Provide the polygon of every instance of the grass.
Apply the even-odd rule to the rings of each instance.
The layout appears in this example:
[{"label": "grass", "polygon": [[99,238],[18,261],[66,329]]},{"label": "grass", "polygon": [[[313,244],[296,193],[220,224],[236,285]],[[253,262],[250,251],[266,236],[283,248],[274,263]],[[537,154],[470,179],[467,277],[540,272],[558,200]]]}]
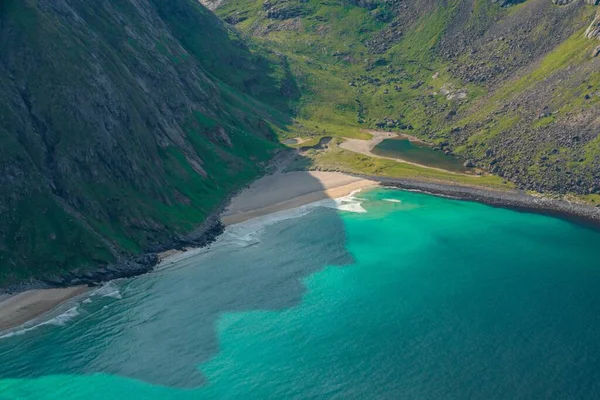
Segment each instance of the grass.
[{"label": "grass", "polygon": [[497,189],[510,189],[515,188],[513,184],[493,175],[471,176],[446,172],[396,161],[372,157],[349,151],[334,145],[328,151],[320,152],[308,152],[307,157],[311,160],[298,168],[302,167],[310,169],[329,170],[370,175],[412,179],[426,181],[441,181],[455,184],[475,186]]}]

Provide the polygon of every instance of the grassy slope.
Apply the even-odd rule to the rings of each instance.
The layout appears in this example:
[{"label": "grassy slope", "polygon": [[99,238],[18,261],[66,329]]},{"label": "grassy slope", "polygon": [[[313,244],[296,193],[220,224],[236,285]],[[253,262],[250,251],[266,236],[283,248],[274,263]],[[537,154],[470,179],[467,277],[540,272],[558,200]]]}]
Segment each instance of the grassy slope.
[{"label": "grassy slope", "polygon": [[[385,117],[405,119],[418,129],[428,123],[425,101],[429,101],[428,97],[451,78],[443,76],[444,64],[435,59],[433,49],[445,28],[452,12],[452,5],[437,8],[433,14],[422,16],[401,40],[384,54],[375,54],[363,44],[383,30],[386,24],[377,20],[376,13],[363,8],[338,2],[309,1],[306,6],[315,12],[302,18],[298,28],[291,30],[273,30],[265,34],[269,26],[279,22],[264,18],[260,10],[262,2],[231,0],[216,11],[225,19],[239,13],[249,17],[235,26],[242,31],[255,35],[254,39],[265,47],[272,48],[289,56],[293,71],[298,78],[303,97],[297,111],[298,121],[313,132],[337,136],[361,137],[360,128],[375,128],[375,123]],[[445,97],[440,95],[431,100],[435,107],[442,108],[450,107]],[[431,78],[437,70],[443,74],[436,79]],[[411,88],[419,82],[423,82],[419,88]],[[400,86],[400,91],[394,90],[394,86]],[[350,82],[354,82],[356,86],[350,86]]]},{"label": "grassy slope", "polygon": [[[498,111],[505,104],[516,103],[533,88],[578,65],[589,68],[585,83],[557,81],[551,102],[559,111],[558,118],[580,108],[597,109],[598,95],[591,101],[582,101],[585,88],[598,87],[598,72],[593,70],[589,55],[594,42],[582,38],[580,29],[588,24],[595,10],[593,6],[575,5],[563,8],[535,0],[505,9],[488,0],[425,1],[418,4],[404,3],[404,8],[395,9],[393,3],[373,2],[377,7],[372,10],[344,2],[310,0],[302,5],[304,12],[300,17],[282,21],[266,18],[261,0],[229,0],[216,10],[218,14],[261,46],[287,55],[303,96],[296,113],[303,136],[365,137],[360,128],[375,128],[384,118],[397,119],[414,127],[410,133],[439,143],[450,141],[457,153],[480,160],[482,166],[487,166],[486,150],[494,146],[502,149],[503,145],[497,138],[510,131],[518,142],[518,129],[529,127],[540,130],[540,138],[554,133],[544,133],[557,117],[537,121],[537,105],[526,105],[528,113]],[[463,65],[482,63],[484,72],[497,66],[513,68],[514,73],[499,75],[502,79],[491,82],[465,82],[461,76],[453,72],[456,63]],[[380,51],[366,45],[390,31],[389,21],[379,17],[391,8],[397,13],[402,35],[383,40],[391,45]],[[481,50],[474,56],[465,51],[452,59],[442,55],[447,41],[462,41]],[[518,147],[503,157],[507,169],[522,168],[521,164],[532,164],[529,153],[521,155]],[[553,138],[521,143],[523,150],[542,153],[556,145]],[[504,26],[524,29],[527,33],[513,33],[524,36],[516,47],[503,38],[498,40]],[[582,166],[595,162],[600,154],[600,141],[594,140],[586,145]],[[534,165],[528,169],[525,179],[544,181],[546,170]],[[466,99],[449,100],[443,90],[448,89],[467,93]],[[454,135],[451,131],[457,127],[468,133],[468,138]],[[564,154],[572,160],[581,158],[573,152]],[[299,134],[297,129],[285,134],[284,138]],[[564,26],[555,29],[552,21],[560,21]],[[543,187],[550,191],[557,184],[552,182]],[[564,35],[570,29],[571,37]],[[566,37],[562,42],[555,38]]]}]

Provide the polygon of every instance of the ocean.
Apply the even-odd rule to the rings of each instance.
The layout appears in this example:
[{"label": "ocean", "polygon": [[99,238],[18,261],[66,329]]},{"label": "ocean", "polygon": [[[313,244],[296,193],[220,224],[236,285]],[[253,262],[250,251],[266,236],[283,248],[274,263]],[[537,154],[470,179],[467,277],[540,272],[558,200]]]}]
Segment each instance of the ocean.
[{"label": "ocean", "polygon": [[0,400],[9,399],[467,399],[600,399],[600,232],[557,218],[393,189],[376,189],[283,212],[230,227],[211,247],[182,254],[161,265],[153,274],[112,282],[66,304],[44,319],[0,334]]}]

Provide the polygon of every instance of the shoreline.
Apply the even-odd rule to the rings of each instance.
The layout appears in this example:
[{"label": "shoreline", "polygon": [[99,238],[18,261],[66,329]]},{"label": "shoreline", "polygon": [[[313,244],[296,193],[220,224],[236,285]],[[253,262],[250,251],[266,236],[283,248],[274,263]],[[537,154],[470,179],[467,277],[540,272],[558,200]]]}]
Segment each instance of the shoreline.
[{"label": "shoreline", "polygon": [[583,225],[600,229],[600,207],[571,202],[563,200],[539,197],[515,190],[498,190],[473,186],[461,185],[438,182],[429,182],[397,178],[370,176],[364,176],[364,178],[376,181],[383,187],[389,187],[394,189],[419,191],[431,195],[449,197],[457,200],[472,201],[496,207],[511,209],[516,211],[543,214],[568,220]]},{"label": "shoreline", "polygon": [[74,287],[50,289],[35,289],[23,292],[6,298],[0,301],[0,332],[9,330],[20,326],[28,322],[51,312],[68,300],[78,296],[90,290],[87,286],[74,286]]},{"label": "shoreline", "polygon": [[[131,270],[127,277],[131,277],[151,272],[156,265],[188,250],[204,247],[210,244],[223,232],[225,227],[263,216],[323,200],[343,197],[356,190],[383,187],[404,190],[420,191],[432,195],[449,197],[457,200],[474,201],[492,206],[559,217],[580,224],[600,229],[600,208],[561,200],[543,198],[512,190],[508,191],[447,183],[334,172],[308,171],[280,172],[262,177],[245,189],[232,196],[220,207],[197,229],[189,235],[178,240],[178,246],[162,246],[163,251],[140,255],[141,258],[151,258],[153,262],[146,264],[144,268]],[[89,290],[88,285],[66,285],[62,287],[30,287],[11,295],[0,295],[0,332],[15,328],[50,312],[68,300]],[[116,278],[101,281],[107,282]]]},{"label": "shoreline", "polygon": [[338,186],[328,188],[321,190],[317,190],[282,201],[249,210],[225,213],[222,215],[221,220],[225,226],[229,226],[244,222],[248,220],[275,213],[296,208],[323,200],[344,197],[357,190],[368,189],[379,185],[377,182],[369,179],[361,179],[356,181]]},{"label": "shoreline", "polygon": [[[106,282],[124,277],[132,277],[151,272],[157,265],[189,250],[205,247],[213,242],[224,230],[225,226],[243,222],[253,218],[291,209],[326,199],[343,197],[356,190],[377,186],[377,182],[370,180],[336,172],[294,172],[284,173],[279,171],[274,174],[262,177],[240,192],[231,196],[199,227],[191,233],[177,240],[178,246],[163,246],[163,251],[147,254],[143,254],[138,257],[150,258],[152,262],[127,270],[131,274],[127,276],[118,276],[101,282]],[[4,295],[0,294],[0,332],[10,330],[49,313],[67,301],[89,290],[87,285],[66,285],[60,288],[38,287],[30,287],[15,294]]]}]

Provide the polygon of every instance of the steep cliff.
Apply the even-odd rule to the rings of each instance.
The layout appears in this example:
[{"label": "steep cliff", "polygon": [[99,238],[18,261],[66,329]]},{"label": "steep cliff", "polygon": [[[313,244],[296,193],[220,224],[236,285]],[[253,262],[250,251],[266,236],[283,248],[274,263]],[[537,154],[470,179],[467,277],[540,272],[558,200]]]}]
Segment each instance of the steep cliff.
[{"label": "steep cliff", "polygon": [[287,123],[285,113],[298,91],[287,69],[285,58],[272,54],[257,55],[215,16],[193,0],[5,0],[0,3],[0,199],[0,283],[7,284],[33,277],[50,277],[72,269],[85,271],[156,246],[195,229],[230,192],[259,175],[276,146],[272,126]]}]

